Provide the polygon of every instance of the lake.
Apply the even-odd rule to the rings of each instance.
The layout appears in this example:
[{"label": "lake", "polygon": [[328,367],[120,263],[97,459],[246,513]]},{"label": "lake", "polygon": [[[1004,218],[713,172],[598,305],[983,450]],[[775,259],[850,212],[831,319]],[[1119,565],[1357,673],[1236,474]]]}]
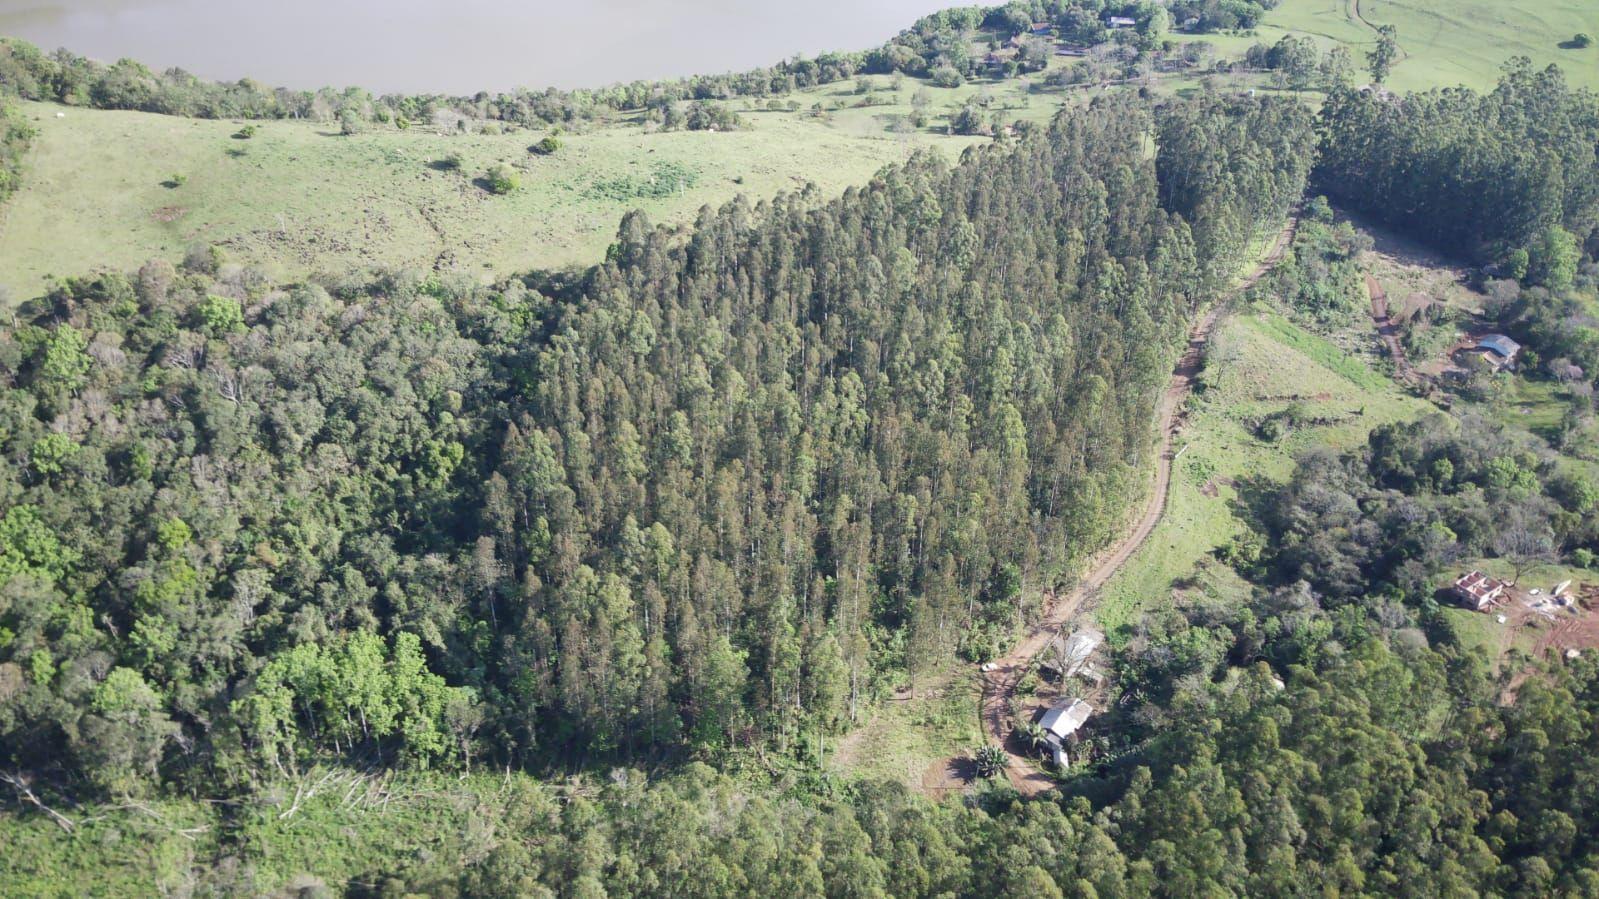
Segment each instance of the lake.
[{"label": "lake", "polygon": [[129,56],[158,70],[177,66],[209,79],[232,80],[247,76],[270,85],[298,88],[357,85],[379,92],[440,92],[460,94],[524,87],[578,87],[744,70],[769,65],[799,53],[865,49],[882,43],[923,15],[952,4],[953,0],[817,0],[800,3],[762,3],[733,0],[576,0],[448,0],[0,0],[0,34],[25,38],[48,51],[60,47],[106,62]]}]

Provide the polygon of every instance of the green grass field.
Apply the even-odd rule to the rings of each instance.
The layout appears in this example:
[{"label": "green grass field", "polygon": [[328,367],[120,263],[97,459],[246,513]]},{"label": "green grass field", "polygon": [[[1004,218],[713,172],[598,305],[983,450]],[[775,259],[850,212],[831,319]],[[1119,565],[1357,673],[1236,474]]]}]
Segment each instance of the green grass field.
[{"label": "green grass field", "polygon": [[[924,145],[955,154],[975,140],[942,134],[947,116],[969,100],[982,99],[1007,120],[1045,121],[1064,104],[1088,101],[1095,91],[1043,91],[1038,76],[1008,81],[981,80],[946,90],[909,78],[873,77],[873,105],[863,107],[852,80],[794,94],[799,111],[769,110],[756,100],[731,102],[751,127],[734,133],[654,132],[630,117],[565,136],[561,152],[541,158],[526,151],[544,133],[448,134],[418,127],[404,132],[380,128],[345,138],[329,123],[265,122],[250,141],[232,138],[240,123],[26,104],[23,110],[39,129],[21,189],[0,211],[0,287],[14,302],[43,291],[53,277],[132,268],[153,257],[178,258],[194,243],[220,244],[232,259],[285,279],[357,266],[438,269],[489,278],[527,270],[590,265],[601,258],[623,212],[639,207],[659,222],[686,222],[704,204],[719,204],[741,193],[758,200],[814,182],[825,196],[835,194]],[[1406,56],[1390,80],[1398,90],[1459,83],[1486,88],[1509,55],[1528,54],[1538,65],[1559,61],[1573,81],[1599,87],[1599,48],[1561,49],[1578,30],[1599,35],[1599,5],[1585,0],[1362,0],[1356,19],[1354,0],[1284,0],[1253,35],[1205,35],[1227,57],[1289,33],[1311,35],[1324,47],[1346,43],[1361,64],[1374,34],[1367,23],[1395,23]],[[523,188],[508,197],[491,196],[472,180],[497,161],[521,167]],[[907,134],[898,127],[919,88],[931,95],[929,127]],[[1197,90],[1195,75],[1158,75],[1153,88],[1166,93]],[[461,172],[441,171],[431,165],[454,152],[466,162]],[[1222,78],[1233,89],[1264,85],[1258,75]]]},{"label": "green grass field", "polygon": [[[1527,55],[1537,67],[1557,62],[1573,83],[1599,88],[1599,44],[1585,49],[1561,47],[1580,31],[1599,39],[1599,4],[1588,0],[1358,0],[1359,17],[1372,26],[1391,24],[1398,29],[1398,42],[1407,57],[1394,68],[1388,83],[1396,91],[1462,84],[1480,89],[1493,86],[1501,66],[1511,56]],[[1271,44],[1286,34],[1314,37],[1324,48],[1340,43],[1349,47],[1360,67],[1376,36],[1372,28],[1355,17],[1356,0],[1286,0],[1267,14],[1254,37],[1224,36],[1206,37],[1227,55],[1237,55],[1257,40]]]},{"label": "green grass field", "polygon": [[943,673],[924,675],[910,694],[880,703],[867,720],[837,741],[826,761],[828,770],[848,780],[884,780],[902,783],[912,790],[918,790],[930,766],[983,744],[983,737],[972,697],[980,694],[979,678],[973,667],[962,665]]}]

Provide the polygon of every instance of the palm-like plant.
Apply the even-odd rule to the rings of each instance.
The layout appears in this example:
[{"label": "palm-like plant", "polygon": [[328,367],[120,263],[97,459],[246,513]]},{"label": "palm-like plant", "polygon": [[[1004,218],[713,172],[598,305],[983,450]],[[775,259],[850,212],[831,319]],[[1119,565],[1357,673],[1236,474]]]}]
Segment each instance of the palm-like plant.
[{"label": "palm-like plant", "polygon": [[1006,767],[1006,755],[1003,749],[997,745],[987,744],[978,749],[974,755],[978,776],[986,778],[990,778],[999,774]]},{"label": "palm-like plant", "polygon": [[1017,730],[1023,742],[1030,749],[1036,752],[1043,752],[1048,746],[1047,732],[1039,723],[1029,721],[1021,724]]}]

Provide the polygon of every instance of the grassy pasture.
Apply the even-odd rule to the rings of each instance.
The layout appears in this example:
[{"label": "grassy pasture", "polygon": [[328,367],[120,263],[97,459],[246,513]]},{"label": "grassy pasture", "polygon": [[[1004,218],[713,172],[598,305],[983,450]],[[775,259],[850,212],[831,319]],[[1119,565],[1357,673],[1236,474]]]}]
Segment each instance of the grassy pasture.
[{"label": "grassy pasture", "polygon": [[1397,27],[1399,44],[1406,57],[1395,66],[1388,83],[1393,89],[1405,91],[1461,84],[1481,90],[1493,86],[1503,63],[1513,55],[1529,56],[1536,67],[1559,63],[1572,83],[1599,88],[1599,45],[1583,49],[1561,46],[1580,31],[1599,39],[1599,5],[1589,0],[1357,0],[1285,0],[1281,5],[1267,14],[1254,36],[1220,35],[1205,37],[1226,55],[1238,55],[1255,42],[1273,43],[1286,34],[1312,37],[1325,49],[1339,43],[1348,46],[1358,66],[1364,68],[1364,55],[1375,42],[1374,26],[1391,24]]},{"label": "grassy pasture", "polygon": [[[21,104],[37,130],[22,188],[0,211],[0,287],[16,301],[42,291],[53,277],[134,268],[154,256],[178,260],[196,242],[221,245],[233,261],[258,267],[276,279],[357,267],[406,267],[499,276],[527,270],[591,265],[601,259],[623,213],[640,208],[655,222],[687,223],[703,205],[718,205],[740,194],[761,200],[814,183],[824,196],[833,196],[924,146],[955,156],[982,138],[947,135],[947,118],[967,102],[981,102],[1005,120],[1048,121],[1063,103],[1086,98],[1086,93],[1039,90],[1037,77],[938,88],[919,80],[869,77],[870,94],[857,94],[855,81],[826,85],[783,98],[783,110],[752,100],[731,103],[750,127],[734,132],[655,131],[631,117],[561,137],[561,150],[545,157],[527,150],[547,133],[538,129],[486,135],[378,127],[345,137],[332,124],[300,121],[257,122],[253,138],[237,138],[241,122],[199,120],[135,112],[79,109],[40,103]],[[521,189],[494,197],[476,181],[488,167],[503,161],[521,169]],[[902,126],[920,90],[925,90],[927,126],[919,130]],[[460,171],[445,170],[440,163],[453,153],[462,159]]]},{"label": "grassy pasture", "polygon": [[[0,284],[19,299],[37,292],[50,277],[136,267],[153,256],[177,259],[192,242],[222,244],[231,258],[282,277],[355,266],[434,267],[486,275],[593,263],[602,256],[624,211],[640,207],[656,221],[687,222],[701,205],[725,202],[739,192],[760,199],[814,181],[826,196],[869,179],[877,170],[925,144],[958,151],[975,139],[872,130],[855,109],[835,124],[788,112],[750,112],[751,129],[737,132],[651,132],[633,123],[562,136],[563,148],[551,157],[527,152],[543,132],[456,135],[420,130],[375,130],[345,138],[325,123],[261,122],[253,139],[236,139],[237,123],[27,103],[23,109],[39,130],[23,186],[0,216]],[[493,196],[473,182],[488,166],[503,161],[522,167],[522,188],[509,196]],[[436,163],[454,152],[463,159],[460,171],[441,170]]]}]

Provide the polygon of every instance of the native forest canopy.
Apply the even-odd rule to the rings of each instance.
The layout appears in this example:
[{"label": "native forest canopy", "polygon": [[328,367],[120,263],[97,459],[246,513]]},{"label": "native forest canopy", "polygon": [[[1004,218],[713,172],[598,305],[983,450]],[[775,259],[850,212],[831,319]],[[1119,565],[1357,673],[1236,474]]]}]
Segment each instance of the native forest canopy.
[{"label": "native forest canopy", "polygon": [[[683,221],[627,212],[592,265],[491,277],[445,266],[267,274],[203,238],[126,271],[91,258],[0,310],[0,866],[0,895],[711,896],[1590,896],[1599,894],[1599,629],[1589,619],[1599,570],[1599,95],[1521,57],[1505,63],[1494,89],[1387,90],[1388,70],[1409,65],[1405,33],[1374,25],[1362,56],[1256,32],[1298,14],[1296,2],[1076,2],[938,12],[877,49],[683,81],[456,98],[289,91],[0,42],[0,213],[36,188],[42,142],[57,115],[237,119],[241,148],[299,118],[332,125],[328,142],[452,121],[428,140],[454,141],[467,124],[728,140],[773,127],[765,103],[874,73],[952,91],[1034,75],[1052,91],[1080,76],[1093,90],[1046,95],[1044,116],[958,94],[943,135],[844,190],[734,191]],[[473,202],[500,203],[544,171],[524,161],[487,170]],[[1196,35],[1244,40],[1200,82],[1173,58],[1204,56]],[[571,156],[572,133],[541,129],[530,158]],[[1465,571],[1497,587],[1478,603],[1457,581]],[[1228,89],[1232,65],[1263,86]]]}]

